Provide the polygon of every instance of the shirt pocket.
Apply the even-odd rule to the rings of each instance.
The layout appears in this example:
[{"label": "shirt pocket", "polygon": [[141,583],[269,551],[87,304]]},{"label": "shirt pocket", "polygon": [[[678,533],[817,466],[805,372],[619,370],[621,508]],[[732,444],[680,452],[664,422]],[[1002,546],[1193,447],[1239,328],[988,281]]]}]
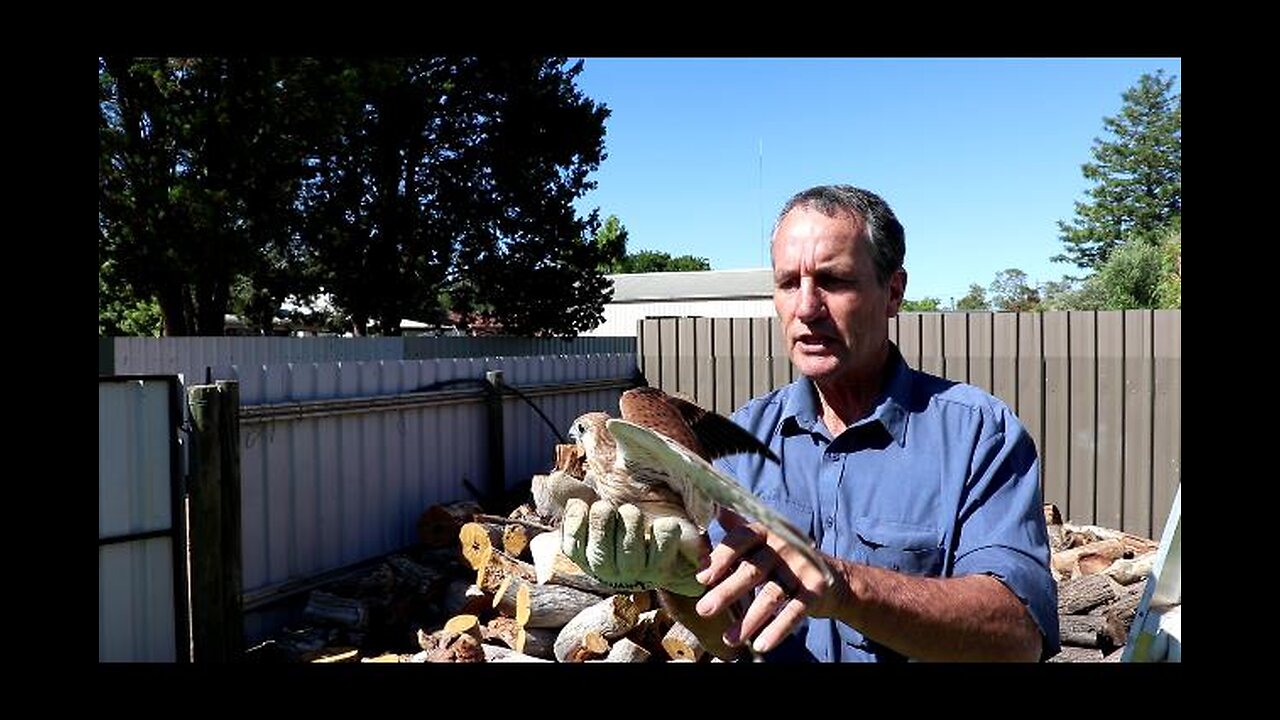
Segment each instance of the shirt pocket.
[{"label": "shirt pocket", "polygon": [[856,519],[854,530],[855,541],[854,560],[873,566],[917,576],[938,576],[943,566],[944,553],[940,543],[942,535],[936,528],[865,516]]}]

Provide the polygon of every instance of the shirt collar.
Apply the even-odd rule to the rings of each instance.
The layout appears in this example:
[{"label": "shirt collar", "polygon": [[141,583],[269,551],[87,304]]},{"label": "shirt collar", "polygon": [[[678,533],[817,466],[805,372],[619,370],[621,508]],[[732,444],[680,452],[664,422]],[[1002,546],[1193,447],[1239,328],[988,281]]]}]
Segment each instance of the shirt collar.
[{"label": "shirt collar", "polygon": [[[914,373],[905,361],[896,345],[890,341],[890,351],[887,359],[886,380],[880,399],[871,415],[850,427],[854,427],[878,421],[900,446],[905,446],[909,401]],[[829,437],[829,431],[818,422],[820,407],[813,381],[806,377],[800,377],[793,382],[785,395],[782,416],[777,430],[784,435],[792,435],[802,431],[819,433]]]}]

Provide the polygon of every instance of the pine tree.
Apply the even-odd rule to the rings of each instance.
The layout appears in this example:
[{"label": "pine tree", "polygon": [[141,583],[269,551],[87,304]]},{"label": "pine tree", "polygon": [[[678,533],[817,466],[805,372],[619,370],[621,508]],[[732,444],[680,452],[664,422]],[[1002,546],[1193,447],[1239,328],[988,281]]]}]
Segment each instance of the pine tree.
[{"label": "pine tree", "polygon": [[1097,184],[1086,192],[1091,201],[1075,203],[1076,217],[1071,223],[1059,222],[1060,238],[1066,247],[1066,252],[1053,258],[1056,262],[1072,262],[1080,268],[1097,270],[1117,248],[1129,242],[1157,245],[1166,235],[1171,222],[1180,221],[1181,203],[1181,95],[1172,91],[1177,77],[1158,71],[1155,75],[1143,74],[1136,85],[1123,93],[1123,106],[1118,116],[1104,118],[1104,127],[1113,135],[1111,140],[1095,139],[1092,154],[1094,161],[1081,166],[1084,177]]}]

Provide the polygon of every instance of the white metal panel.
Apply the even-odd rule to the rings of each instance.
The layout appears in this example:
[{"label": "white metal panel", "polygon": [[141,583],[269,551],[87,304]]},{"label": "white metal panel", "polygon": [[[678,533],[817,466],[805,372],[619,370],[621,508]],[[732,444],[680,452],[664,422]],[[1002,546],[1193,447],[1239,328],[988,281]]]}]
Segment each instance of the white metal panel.
[{"label": "white metal panel", "polygon": [[99,662],[175,662],[176,654],[173,561],[172,539],[163,537],[99,547]]},{"label": "white metal panel", "polygon": [[[170,420],[170,385],[162,380],[99,381],[99,540],[143,533],[173,530],[171,486],[172,426]],[[150,537],[99,545],[99,661],[173,662],[176,658],[174,551],[171,537]]]},{"label": "white metal panel", "polygon": [[737,300],[661,301],[626,303],[608,303],[603,309],[603,322],[599,326],[581,334],[585,336],[604,336],[635,335],[638,321],[648,317],[772,317],[776,312],[771,299],[741,299]]}]

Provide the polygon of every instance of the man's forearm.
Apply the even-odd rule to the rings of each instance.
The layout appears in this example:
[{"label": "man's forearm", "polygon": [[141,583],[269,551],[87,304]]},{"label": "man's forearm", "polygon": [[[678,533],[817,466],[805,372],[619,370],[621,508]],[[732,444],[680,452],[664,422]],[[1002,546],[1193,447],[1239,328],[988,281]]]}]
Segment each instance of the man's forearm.
[{"label": "man's forearm", "polygon": [[916,577],[869,566],[841,561],[832,561],[841,585],[834,617],[859,630],[864,635],[912,659],[924,661],[1039,661],[1043,638],[1022,602],[997,579],[984,574],[945,579]]}]

